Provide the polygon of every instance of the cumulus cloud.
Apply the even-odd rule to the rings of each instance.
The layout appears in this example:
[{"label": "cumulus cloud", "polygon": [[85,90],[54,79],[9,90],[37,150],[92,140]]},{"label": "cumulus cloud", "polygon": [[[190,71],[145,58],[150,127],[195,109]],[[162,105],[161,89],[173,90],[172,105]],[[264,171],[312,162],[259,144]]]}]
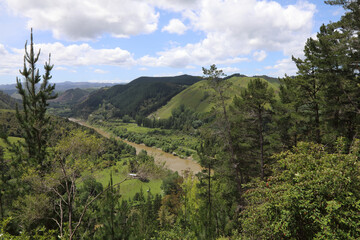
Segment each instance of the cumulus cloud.
[{"label": "cumulus cloud", "polygon": [[273,71],[269,73],[269,75],[279,77],[284,77],[286,73],[289,77],[290,76],[296,75],[297,71],[297,68],[294,62],[290,58],[287,58],[280,60],[273,66],[268,66],[264,68]]},{"label": "cumulus cloud", "polygon": [[266,57],[267,55],[265,51],[261,50],[259,51],[257,51],[253,53],[253,56],[255,60],[259,62],[263,61]]},{"label": "cumulus cloud", "polygon": [[181,68],[188,67],[195,64],[201,66],[212,64],[214,63],[219,64],[232,64],[241,62],[249,60],[245,57],[238,57],[232,52],[230,48],[223,51],[217,51],[217,46],[212,45],[211,42],[206,39],[199,43],[193,44],[188,44],[183,47],[177,47],[170,49],[166,51],[159,52],[156,57],[154,57],[147,55],[139,59],[138,62],[139,64],[147,66],[158,67],[167,66],[165,67]]},{"label": "cumulus cloud", "polygon": [[[35,44],[34,46],[35,50],[41,49],[41,53],[39,61],[42,64],[48,60],[49,53],[51,53],[51,63],[56,65],[56,70],[67,70],[66,66],[78,66],[101,65],[107,65],[124,67],[133,66],[136,62],[133,58],[131,53],[125,50],[119,48],[109,49],[95,49],[87,44],[82,44],[78,45],[74,44],[67,46],[57,42],[50,44]],[[9,52],[4,46],[0,44],[0,67],[2,70],[0,74],[4,74],[9,73],[16,74],[23,63],[24,49],[12,49]],[[98,70],[97,73],[101,73]]]},{"label": "cumulus cloud", "polygon": [[225,68],[220,68],[226,75],[230,75],[234,73],[239,73],[240,69],[236,67],[223,67]]},{"label": "cumulus cloud", "polygon": [[184,34],[187,29],[187,27],[178,19],[171,19],[168,25],[162,28],[162,31],[165,31],[171,33],[175,33],[180,35]]},{"label": "cumulus cloud", "polygon": [[42,57],[45,58],[47,53],[52,53],[52,62],[56,65],[75,66],[98,65],[125,66],[129,66],[134,64],[135,62],[130,52],[123,50],[119,48],[109,49],[96,49],[92,48],[89,44],[79,44],[81,45],[74,44],[66,46],[58,42],[50,44],[36,44],[35,47],[43,52]]},{"label": "cumulus cloud", "polygon": [[175,47],[165,51],[158,52],[156,56],[146,56],[140,59],[140,63],[149,66],[157,66],[184,67],[193,64],[202,65],[214,63],[218,64],[227,63],[235,63],[248,60],[247,56],[253,52],[253,58],[258,61],[264,60],[268,56],[266,52],[277,51],[281,51],[287,56],[301,54],[305,41],[311,33],[313,17],[315,10],[315,5],[302,1],[294,5],[282,6],[278,2],[272,1],[240,0],[230,0],[226,1],[218,0],[199,0],[192,5],[193,9],[188,8],[182,11],[184,18],[190,21],[191,30],[204,32],[207,36],[198,43]]},{"label": "cumulus cloud", "polygon": [[[154,55],[146,55],[135,60],[129,52],[120,48],[110,49],[93,49],[90,45],[84,44],[65,46],[59,43],[40,46],[53,54],[55,64],[68,65],[102,65],[131,66],[137,64],[141,67],[158,67],[189,68],[195,65],[204,66],[214,63],[219,64],[231,64],[254,60],[263,61],[271,52],[280,51],[286,56],[301,55],[305,41],[311,33],[315,10],[315,5],[303,0],[291,5],[280,5],[280,1],[268,0],[150,0],[124,0],[120,1],[102,0],[65,0],[55,3],[50,0],[6,0],[8,6],[12,11],[29,19],[28,25],[40,30],[51,30],[55,38],[71,40],[86,40],[99,38],[104,34],[110,34],[117,37],[129,37],[135,35],[152,33],[157,29],[160,16],[157,9],[180,14],[182,21],[178,19],[172,19],[162,30],[170,33],[183,34],[190,31],[197,32],[206,36],[198,42],[181,45],[173,45]],[[287,68],[285,62],[279,63],[273,69]],[[8,53],[2,53],[0,47],[0,55]],[[186,27],[183,22],[186,21]]]},{"label": "cumulus cloud", "polygon": [[202,0],[148,0],[148,2],[152,4],[152,5],[162,9],[177,12],[183,12],[189,10],[197,9],[201,6],[199,5],[201,1]]},{"label": "cumulus cloud", "polygon": [[7,0],[8,7],[15,13],[29,18],[28,26],[42,30],[51,30],[54,37],[58,39],[79,40],[87,40],[96,38],[105,33],[109,33],[117,37],[127,37],[132,35],[145,34],[150,33],[156,30],[159,16],[154,7],[149,4],[145,1],[131,0],[114,1],[92,0],[62,0],[55,3],[51,0],[36,0],[32,1],[16,0]]},{"label": "cumulus cloud", "polygon": [[10,50],[6,49],[5,45],[0,44],[0,74],[3,75],[15,75],[19,73],[19,69],[22,67],[23,59],[23,55],[20,55],[15,53]]}]

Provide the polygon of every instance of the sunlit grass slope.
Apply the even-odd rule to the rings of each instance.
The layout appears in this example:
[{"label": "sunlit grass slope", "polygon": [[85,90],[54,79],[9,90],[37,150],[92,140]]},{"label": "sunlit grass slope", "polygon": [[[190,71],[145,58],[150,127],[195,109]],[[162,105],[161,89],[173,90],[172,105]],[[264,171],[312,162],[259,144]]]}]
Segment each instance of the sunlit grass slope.
[{"label": "sunlit grass slope", "polygon": [[[171,116],[172,110],[178,107],[182,104],[191,109],[197,112],[202,113],[209,112],[214,105],[212,96],[213,90],[209,88],[209,87],[205,80],[203,80],[187,88],[175,96],[165,105],[152,114],[153,116],[161,118],[167,118]],[[246,87],[252,78],[253,79],[256,77],[241,77],[235,76],[225,80],[231,82],[231,86],[229,90],[226,94],[230,97],[227,103],[230,103],[235,96],[239,96],[241,92],[241,89]],[[279,88],[279,84],[275,82],[268,82],[270,87],[272,87],[276,92]],[[265,79],[262,80],[266,81]]]}]

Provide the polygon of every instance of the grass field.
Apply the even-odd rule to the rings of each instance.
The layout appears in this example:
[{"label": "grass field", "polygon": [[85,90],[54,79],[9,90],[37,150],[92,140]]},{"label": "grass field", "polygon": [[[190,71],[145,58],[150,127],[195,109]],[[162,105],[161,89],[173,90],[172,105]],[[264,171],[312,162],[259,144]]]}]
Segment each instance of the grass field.
[{"label": "grass field", "polygon": [[120,171],[114,171],[111,167],[103,170],[96,173],[95,176],[96,180],[102,184],[104,188],[107,187],[110,181],[110,175],[112,172],[113,181],[113,185],[122,181],[126,178],[130,179],[120,184],[120,192],[122,196],[122,199],[128,200],[129,198],[133,198],[134,195],[142,189],[146,193],[149,189],[152,194],[163,193],[160,187],[162,183],[162,179],[152,179],[148,182],[143,182],[138,179],[131,179],[124,170],[123,172]]}]

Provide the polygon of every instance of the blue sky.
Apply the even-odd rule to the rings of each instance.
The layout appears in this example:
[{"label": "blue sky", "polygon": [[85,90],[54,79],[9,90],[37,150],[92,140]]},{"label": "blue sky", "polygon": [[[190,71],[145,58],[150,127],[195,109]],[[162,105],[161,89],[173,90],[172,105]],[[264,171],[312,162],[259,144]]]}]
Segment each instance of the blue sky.
[{"label": "blue sky", "polygon": [[249,75],[267,75],[277,77],[283,77],[285,73],[293,76],[297,69],[291,60],[291,56],[301,57],[304,44],[307,38],[315,36],[321,24],[339,20],[343,12],[341,7],[325,5],[323,1],[307,0],[262,1],[254,0],[65,0],[60,1],[46,0],[0,0],[0,84],[15,83],[16,77],[21,75],[17,71],[22,67],[25,41],[29,39],[31,26],[34,30],[34,40],[36,49],[41,49],[41,57],[38,66],[42,72],[42,66],[51,52],[51,60],[54,65],[52,82],[75,81],[112,82],[124,83],[141,76],[171,76],[183,74],[202,75],[202,68],[215,64],[227,74],[239,73]]}]

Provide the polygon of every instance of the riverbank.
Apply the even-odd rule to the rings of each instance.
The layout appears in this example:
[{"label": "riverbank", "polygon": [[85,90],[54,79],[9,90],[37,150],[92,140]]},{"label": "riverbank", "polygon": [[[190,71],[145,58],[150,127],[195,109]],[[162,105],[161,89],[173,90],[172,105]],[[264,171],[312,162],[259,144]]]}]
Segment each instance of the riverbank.
[{"label": "riverbank", "polygon": [[188,170],[191,171],[195,174],[201,171],[201,166],[193,160],[189,159],[184,159],[165,152],[160,149],[144,146],[146,145],[133,143],[115,136],[97,127],[93,126],[82,120],[73,118],[69,118],[70,121],[75,122],[79,124],[93,129],[103,136],[108,138],[113,137],[118,140],[120,140],[134,147],[137,153],[143,150],[147,151],[148,155],[150,155],[154,157],[156,163],[160,164],[164,163],[167,168],[173,171],[177,171],[182,176],[183,172]]}]

